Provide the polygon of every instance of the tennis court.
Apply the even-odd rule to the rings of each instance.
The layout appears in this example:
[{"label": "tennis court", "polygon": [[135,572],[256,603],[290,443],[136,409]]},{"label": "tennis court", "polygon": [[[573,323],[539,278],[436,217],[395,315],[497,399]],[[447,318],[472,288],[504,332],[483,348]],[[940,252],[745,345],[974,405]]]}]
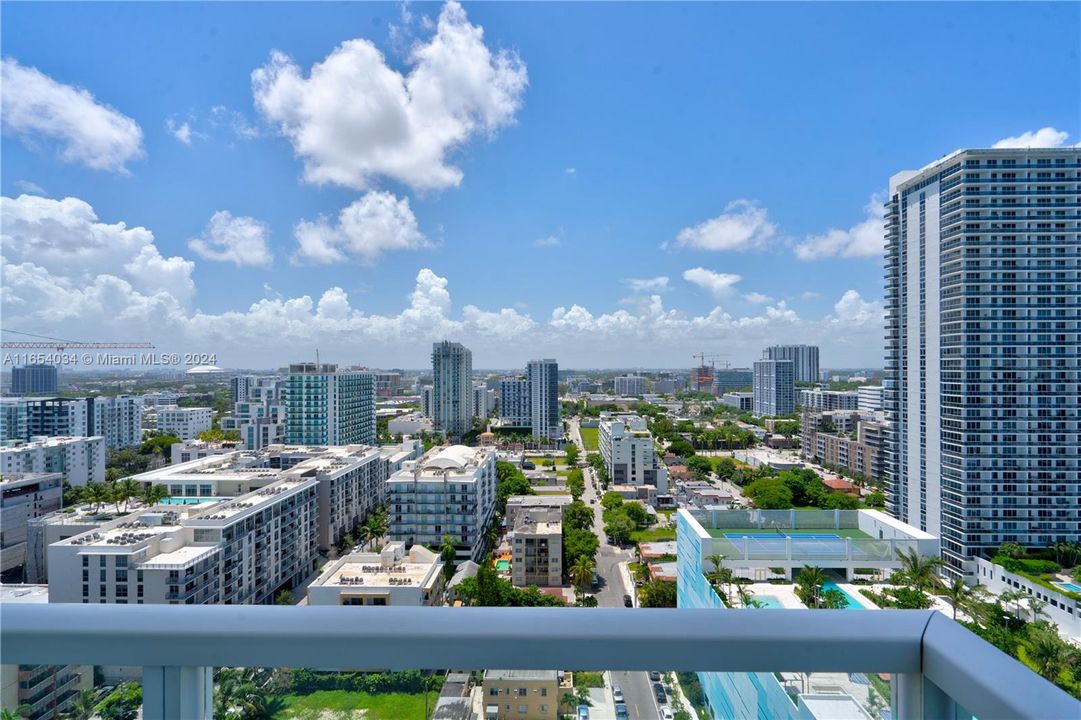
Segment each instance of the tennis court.
[{"label": "tennis court", "polygon": [[847,557],[847,540],[836,533],[802,533],[787,535],[775,531],[763,533],[736,532],[726,533],[725,538],[741,551],[745,550],[749,558],[787,557],[790,549],[793,558],[816,559],[827,560]]},{"label": "tennis court", "polygon": [[730,539],[739,538],[760,538],[783,537],[791,537],[801,539],[825,539],[834,540],[841,539],[839,535],[835,533],[811,533],[787,534],[782,531],[778,531],[775,533],[749,533],[745,532],[729,533],[725,533],[725,537]]},{"label": "tennis court", "polygon": [[749,528],[729,527],[727,528],[707,528],[706,532],[711,536],[717,538],[768,537],[777,538],[782,537],[832,539],[840,538],[869,539],[870,535],[856,528],[811,528],[805,529],[783,528]]}]

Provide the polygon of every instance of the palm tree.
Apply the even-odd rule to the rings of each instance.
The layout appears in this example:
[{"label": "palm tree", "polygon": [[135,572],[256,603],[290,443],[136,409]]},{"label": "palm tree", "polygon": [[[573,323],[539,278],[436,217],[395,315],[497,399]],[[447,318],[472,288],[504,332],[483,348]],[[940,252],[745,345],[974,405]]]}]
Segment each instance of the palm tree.
[{"label": "palm tree", "polygon": [[957,620],[957,610],[963,605],[967,604],[972,592],[962,579],[956,577],[949,585],[944,587],[943,594],[951,603],[953,620]]},{"label": "palm tree", "polygon": [[364,548],[369,548],[375,537],[370,524],[366,522],[357,527],[356,532],[358,540]]},{"label": "palm tree", "polygon": [[377,545],[382,538],[388,533],[388,526],[385,514],[381,507],[372,513],[372,516],[368,519],[368,524],[372,532],[373,537]]},{"label": "palm tree", "polygon": [[142,502],[149,507],[157,504],[170,495],[169,491],[165,485],[157,484],[148,484],[143,488],[142,495]]},{"label": "palm tree", "polygon": [[1013,603],[1014,605],[1014,615],[1016,619],[1020,619],[1020,601],[1029,597],[1027,592],[1020,590],[1009,590],[999,594],[999,599],[1006,604]]},{"label": "palm tree", "polygon": [[1003,542],[998,549],[997,554],[1012,558],[1019,558],[1025,554],[1025,548],[1019,544],[1014,542]]},{"label": "palm tree", "polygon": [[1036,667],[1037,671],[1041,676],[1055,683],[1059,676],[1069,663],[1071,654],[1069,646],[1060,639],[1054,625],[1046,622],[1038,622],[1030,625],[1027,631],[1029,643],[1026,649],[1028,657]]},{"label": "palm tree", "polygon": [[591,584],[594,568],[594,561],[587,556],[579,556],[575,563],[568,571],[568,575],[573,585],[583,592]]},{"label": "palm tree", "polygon": [[452,577],[454,572],[457,553],[457,548],[453,538],[450,534],[444,534],[440,554],[444,564],[444,577],[447,581]]},{"label": "palm tree", "polygon": [[821,589],[827,579],[825,573],[820,567],[814,566],[804,566],[799,573],[798,583],[806,588],[810,595],[814,608],[819,608]]},{"label": "palm tree", "polygon": [[1067,557],[1071,550],[1069,541],[1060,539],[1053,543],[1050,548],[1055,554],[1056,562],[1063,564],[1064,557]]},{"label": "palm tree", "polygon": [[752,600],[754,593],[751,589],[743,585],[738,585],[737,590],[741,603],[744,608],[751,607],[751,603],[755,603],[754,607],[760,605],[756,601]]},{"label": "palm tree", "polygon": [[84,499],[93,506],[95,513],[99,510],[101,505],[110,500],[110,489],[101,483],[89,482],[85,487],[83,493]]},{"label": "palm tree", "polygon": [[940,556],[921,556],[915,548],[911,548],[906,551],[901,551],[898,556],[901,564],[901,576],[906,585],[920,591],[930,591],[941,586],[943,582],[938,572],[944,563]]},{"label": "palm tree", "polygon": [[124,502],[124,506],[125,512],[128,508],[128,504],[131,498],[136,497],[140,494],[140,483],[129,477],[114,483],[114,490],[118,499]]},{"label": "palm tree", "polygon": [[92,689],[83,690],[73,697],[69,709],[62,717],[66,720],[88,720],[93,716],[95,707],[97,706],[97,693]]},{"label": "palm tree", "polygon": [[573,712],[577,704],[577,696],[574,692],[568,691],[560,697],[560,704],[569,712]]},{"label": "palm tree", "polygon": [[1047,614],[1044,609],[1048,603],[1034,596],[1029,596],[1028,601],[1028,608],[1031,615],[1031,622],[1037,622],[1041,616],[1047,618]]}]

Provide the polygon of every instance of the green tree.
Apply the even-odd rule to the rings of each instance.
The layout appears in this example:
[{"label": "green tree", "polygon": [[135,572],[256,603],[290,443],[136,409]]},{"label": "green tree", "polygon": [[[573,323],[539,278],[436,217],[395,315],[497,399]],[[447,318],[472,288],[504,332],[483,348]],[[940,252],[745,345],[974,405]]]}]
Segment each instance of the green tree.
[{"label": "green tree", "polygon": [[571,582],[580,592],[584,592],[591,586],[595,565],[594,561],[588,557],[580,556],[572,567],[568,571],[568,576]]},{"label": "green tree", "polygon": [[835,588],[830,588],[821,592],[819,600],[821,608],[828,609],[843,609],[848,606],[848,601],[844,594],[839,590]]},{"label": "green tree", "polygon": [[100,483],[92,482],[88,482],[83,491],[83,496],[84,500],[92,505],[95,512],[99,510],[101,505],[110,500],[110,488]]},{"label": "green tree", "polygon": [[1016,559],[1023,557],[1025,553],[1025,548],[1016,542],[1003,542],[998,549],[997,555],[1002,555],[1009,558]]},{"label": "green tree", "polygon": [[162,484],[148,484],[143,486],[140,499],[145,505],[150,506],[156,505],[170,495],[168,488]]},{"label": "green tree", "polygon": [[906,585],[922,592],[928,592],[941,587],[943,583],[939,570],[944,564],[940,556],[921,556],[915,548],[910,548],[901,552],[897,555],[901,565],[901,569],[894,573],[895,578],[900,572],[900,580]]},{"label": "green tree", "polygon": [[579,456],[579,451],[577,446],[573,443],[568,443],[565,449],[566,459],[566,463],[572,466],[576,464]]},{"label": "green tree", "polygon": [[821,598],[822,588],[827,579],[825,573],[819,566],[805,566],[798,572],[796,593],[805,604],[812,609],[821,608]]},{"label": "green tree", "polygon": [[563,541],[564,567],[572,567],[580,557],[585,557],[594,562],[599,546],[599,540],[593,532],[587,529],[580,530],[564,526]]},{"label": "green tree", "polygon": [[792,437],[800,432],[799,422],[795,420],[782,420],[774,423],[774,432],[788,438]]},{"label": "green tree", "polygon": [[293,594],[290,590],[286,589],[280,591],[277,596],[275,602],[276,605],[294,605],[294,599]]},{"label": "green tree", "polygon": [[624,513],[618,512],[604,525],[604,530],[607,535],[611,537],[616,544],[622,544],[628,541],[631,535],[637,528],[636,523]]},{"label": "green tree", "polygon": [[851,510],[860,508],[860,499],[843,493],[832,492],[825,495],[819,506],[825,509],[834,509]]},{"label": "green tree", "polygon": [[639,590],[639,606],[647,608],[656,608],[660,607],[673,608],[677,606],[676,587],[676,582],[654,579],[644,584]]},{"label": "green tree", "polygon": [[582,496],[584,492],[584,475],[582,470],[575,468],[570,471],[566,479],[566,485],[571,495],[574,500],[579,500]]},{"label": "green tree", "polygon": [[444,579],[448,580],[453,577],[457,555],[457,548],[453,537],[449,534],[444,534],[442,545],[440,549],[440,555],[443,561],[443,567]]},{"label": "green tree", "polygon": [[573,501],[567,508],[564,513],[564,522],[569,526],[576,529],[588,529],[592,528],[595,517],[594,510],[581,501]]},{"label": "green tree", "polygon": [[115,496],[119,501],[124,503],[124,510],[127,511],[129,502],[132,498],[139,497],[142,491],[141,484],[130,478],[126,478],[119,481],[114,484],[114,490]]},{"label": "green tree", "polygon": [[682,439],[681,439],[669,444],[668,451],[676,455],[686,458],[695,454],[695,448],[688,442]]},{"label": "green tree", "polygon": [[104,720],[135,720],[139,712],[142,702],[142,689],[139,683],[129,681],[121,684],[102,700],[95,711]]},{"label": "green tree", "polygon": [[623,505],[624,501],[623,497],[618,492],[605,492],[601,498],[601,505],[604,510],[613,510]]},{"label": "green tree", "polygon": [[1026,653],[1040,675],[1052,682],[1057,682],[1059,677],[1069,664],[1073,653],[1068,645],[1059,637],[1056,626],[1044,621],[1029,624],[1026,628],[1027,642]]},{"label": "green tree", "polygon": [[95,690],[91,689],[82,690],[73,697],[69,708],[62,717],[66,720],[90,720],[97,705],[97,694]]},{"label": "green tree", "polygon": [[752,500],[757,508],[764,509],[787,509],[793,507],[793,492],[784,481],[778,478],[762,478],[748,485],[745,490],[746,496]]},{"label": "green tree", "polygon": [[731,458],[727,457],[723,457],[718,460],[714,470],[720,479],[730,480],[734,474],[737,468],[735,461]]},{"label": "green tree", "polygon": [[702,480],[707,478],[712,470],[712,465],[708,459],[698,455],[690,456],[686,461],[686,465],[694,474],[697,479]]}]

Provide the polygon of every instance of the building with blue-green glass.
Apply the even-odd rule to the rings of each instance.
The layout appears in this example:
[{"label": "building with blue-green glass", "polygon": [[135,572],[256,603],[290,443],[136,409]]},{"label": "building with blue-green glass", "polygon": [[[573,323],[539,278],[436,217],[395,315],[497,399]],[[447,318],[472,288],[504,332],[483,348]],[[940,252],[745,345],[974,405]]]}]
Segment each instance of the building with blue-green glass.
[{"label": "building with blue-green glass", "polygon": [[374,445],[376,441],[375,373],[355,370],[340,370],[333,364],[299,363],[291,365],[284,393],[286,412],[285,442],[290,445],[340,445],[363,444]]}]

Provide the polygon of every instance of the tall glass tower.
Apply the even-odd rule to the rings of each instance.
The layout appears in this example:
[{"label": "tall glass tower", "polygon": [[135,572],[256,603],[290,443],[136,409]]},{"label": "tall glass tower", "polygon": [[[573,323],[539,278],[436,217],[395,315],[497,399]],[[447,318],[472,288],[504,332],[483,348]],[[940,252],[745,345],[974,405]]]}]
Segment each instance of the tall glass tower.
[{"label": "tall glass tower", "polygon": [[375,445],[376,439],[375,374],[370,372],[338,369],[334,364],[300,363],[291,365],[284,392],[285,408],[285,441],[292,445],[341,445],[360,444]]},{"label": "tall glass tower", "polygon": [[1079,221],[1081,217],[1081,151],[1074,148],[965,150],[955,152],[917,171],[903,172],[891,178],[886,220],[886,375],[884,405],[890,425],[886,447],[888,510],[900,520],[941,537],[943,556],[951,577],[968,573],[967,559],[989,553],[1008,540],[1031,548],[1081,538],[1081,493],[1079,489],[1079,302]]},{"label": "tall glass tower", "polygon": [[472,352],[460,343],[445,341],[433,343],[432,362],[433,376],[432,417],[435,428],[444,430],[448,437],[459,437],[472,429],[473,406],[472,363]]}]

